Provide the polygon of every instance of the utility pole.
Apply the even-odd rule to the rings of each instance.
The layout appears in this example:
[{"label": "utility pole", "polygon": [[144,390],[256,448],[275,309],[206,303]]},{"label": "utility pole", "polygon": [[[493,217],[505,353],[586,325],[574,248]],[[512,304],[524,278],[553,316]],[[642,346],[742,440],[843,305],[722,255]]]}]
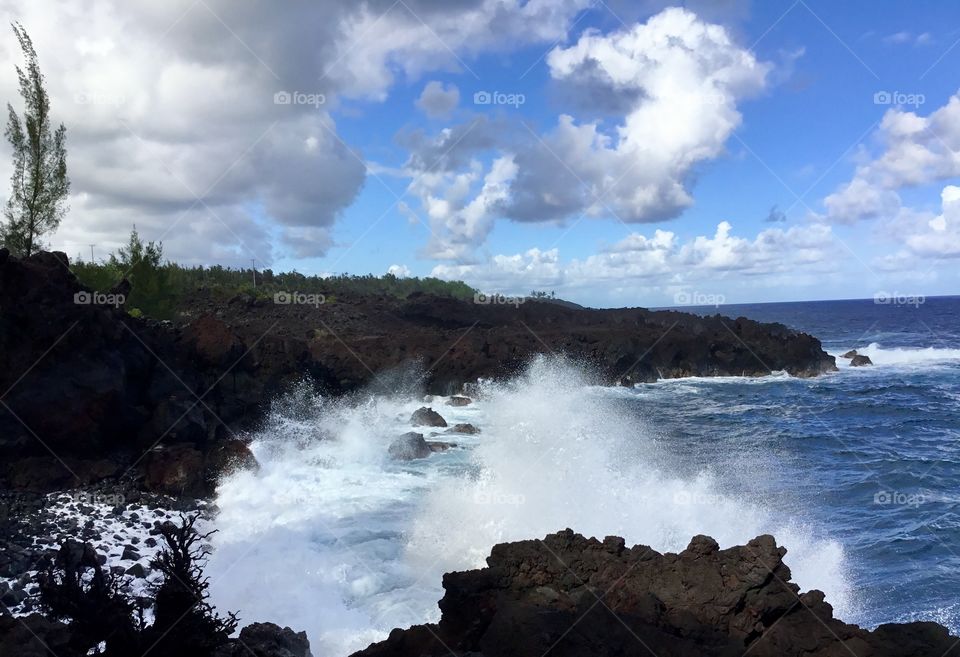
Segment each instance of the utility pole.
[{"label": "utility pole", "polygon": [[91,254],[91,263],[94,263],[94,247],[97,245],[95,244],[90,244]]},{"label": "utility pole", "polygon": [[252,266],[252,270],[253,286],[255,290],[256,288],[256,274],[255,263],[255,259],[251,259]]}]

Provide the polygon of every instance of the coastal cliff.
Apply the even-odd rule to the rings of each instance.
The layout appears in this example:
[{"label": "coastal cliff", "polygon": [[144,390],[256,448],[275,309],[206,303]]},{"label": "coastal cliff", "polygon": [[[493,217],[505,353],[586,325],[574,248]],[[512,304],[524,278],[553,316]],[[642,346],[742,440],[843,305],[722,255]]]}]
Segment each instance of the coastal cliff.
[{"label": "coastal cliff", "polygon": [[552,301],[480,299],[477,303],[416,293],[404,299],[345,295],[309,305],[242,296],[218,303],[200,293],[180,312],[178,322],[159,322],[133,317],[111,301],[110,291],[90,291],[76,280],[63,253],[42,253],[20,260],[0,250],[0,391],[4,391],[0,408],[0,487],[42,491],[81,486],[128,477],[149,490],[196,497],[210,493],[218,471],[251,462],[241,436],[259,420],[273,397],[295,382],[307,379],[327,394],[337,395],[368,387],[374,391],[451,393],[483,377],[507,377],[517,373],[537,353],[560,353],[594,370],[602,383],[629,385],[663,378],[727,375],[762,376],[781,369],[795,376],[813,376],[836,368],[816,338],[781,326],[748,320],[641,309],[592,310]]}]

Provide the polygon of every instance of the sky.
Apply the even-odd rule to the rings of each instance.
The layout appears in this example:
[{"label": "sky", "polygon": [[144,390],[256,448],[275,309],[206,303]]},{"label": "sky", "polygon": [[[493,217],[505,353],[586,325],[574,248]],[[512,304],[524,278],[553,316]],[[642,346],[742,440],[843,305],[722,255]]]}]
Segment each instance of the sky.
[{"label": "sky", "polygon": [[[960,4],[945,1],[707,0],[673,4],[656,0],[342,0],[237,3],[229,0],[0,0],[4,20],[21,22],[33,39],[51,96],[53,119],[67,126],[70,211],[48,244],[75,257],[101,259],[125,242],[134,224],[144,239],[162,241],[165,256],[180,263],[295,270],[306,274],[367,273],[459,279],[487,292],[522,295],[540,289],[589,306],[662,306],[846,298],[929,296],[960,293]],[[0,95],[19,109],[15,68],[23,59],[11,31],[0,43]],[[10,176],[9,158],[0,157],[0,181]]]}]

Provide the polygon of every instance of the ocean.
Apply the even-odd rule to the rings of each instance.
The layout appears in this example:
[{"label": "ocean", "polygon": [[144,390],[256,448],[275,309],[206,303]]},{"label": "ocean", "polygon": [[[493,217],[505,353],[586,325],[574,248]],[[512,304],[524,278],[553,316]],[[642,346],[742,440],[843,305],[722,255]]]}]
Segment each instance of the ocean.
[{"label": "ocean", "polygon": [[[278,401],[252,447],[261,465],[258,472],[239,472],[220,483],[213,554],[209,567],[213,602],[223,610],[239,610],[242,622],[271,621],[307,631],[316,654],[346,655],[386,636],[391,628],[438,620],[442,573],[481,566],[494,543],[539,537],[569,527],[588,536],[618,535],[661,551],[681,551],[695,534],[711,534],[726,548],[767,532],[789,549],[785,560],[801,589],[823,589],[839,618],[867,626],[919,619],[937,621],[960,633],[960,486],[960,298],[886,298],[887,303],[863,300],[762,304],[684,310],[779,322],[821,338],[826,351],[836,356],[855,348],[875,365],[855,369],[838,357],[839,373],[803,380],[781,374],[760,378],[688,378],[622,388],[601,387],[584,367],[558,357],[540,358],[512,381],[482,384],[473,404],[458,408],[404,389],[393,395],[357,395],[337,400],[314,396],[307,385]],[[435,408],[449,423],[473,423],[480,434],[441,434],[431,439],[456,442],[455,448],[403,464],[387,457],[388,444],[409,429],[409,415],[423,404]]]}]

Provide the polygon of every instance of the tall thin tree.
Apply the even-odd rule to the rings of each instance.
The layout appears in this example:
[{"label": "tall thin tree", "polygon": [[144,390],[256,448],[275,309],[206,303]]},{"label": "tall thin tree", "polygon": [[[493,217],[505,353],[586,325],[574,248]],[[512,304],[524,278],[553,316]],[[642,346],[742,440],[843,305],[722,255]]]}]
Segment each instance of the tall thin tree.
[{"label": "tall thin tree", "polygon": [[49,114],[50,102],[31,39],[19,22],[11,25],[25,59],[25,68],[16,67],[24,109],[22,119],[8,102],[8,121],[5,134],[13,149],[13,173],[11,179],[11,192],[4,210],[5,223],[0,229],[0,237],[7,248],[20,255],[29,255],[40,249],[40,238],[58,227],[67,209],[65,202],[69,192],[65,149],[66,129],[62,123],[52,132]]}]

